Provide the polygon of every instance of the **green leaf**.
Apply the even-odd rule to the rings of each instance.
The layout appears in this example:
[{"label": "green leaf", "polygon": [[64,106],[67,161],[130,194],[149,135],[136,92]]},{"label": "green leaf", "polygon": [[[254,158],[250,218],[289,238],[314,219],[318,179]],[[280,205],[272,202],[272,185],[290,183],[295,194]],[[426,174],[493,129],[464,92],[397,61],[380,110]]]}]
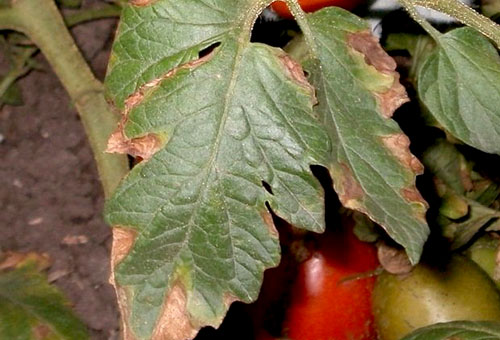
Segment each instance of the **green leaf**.
[{"label": "green leaf", "polygon": [[74,316],[69,306],[69,302],[65,299],[59,290],[48,283],[46,275],[41,273],[37,267],[37,263],[33,258],[29,258],[14,269],[0,271],[0,339],[30,340],[82,340],[89,339],[85,326]]},{"label": "green leaf", "polygon": [[[111,150],[132,153],[147,158],[132,170],[106,206],[106,219],[123,238],[115,242],[115,249],[128,242],[133,246],[124,252],[124,258],[115,269],[115,277],[128,329],[135,339],[183,339],[193,337],[199,328],[206,325],[218,326],[233,300],[251,302],[258,297],[264,269],[278,265],[280,254],[278,237],[265,202],[279,215],[300,228],[316,231],[324,230],[324,192],[309,168],[314,164],[326,166],[331,147],[328,135],[313,113],[314,92],[305,79],[301,68],[281,50],[260,44],[250,43],[251,26],[264,5],[260,1],[236,0],[203,1],[197,0],[165,0],[143,7],[130,6],[124,10],[113,53],[107,84],[110,96],[118,106],[125,107],[122,127],[111,140]],[[214,42],[221,44],[199,60],[198,53]]]},{"label": "green leaf", "polygon": [[418,330],[403,338],[402,340],[449,340],[453,339],[468,340],[499,339],[500,337],[500,322],[480,321],[454,321],[456,322],[441,323],[429,326]]},{"label": "green leaf", "polygon": [[423,64],[418,74],[418,93],[420,98],[439,123],[454,136],[464,142],[482,151],[500,154],[500,89],[500,58],[497,51],[489,41],[478,32],[470,28],[459,28],[440,36],[438,42],[438,47]]},{"label": "green leaf", "polygon": [[425,218],[426,204],[415,187],[415,175],[422,173],[422,165],[409,151],[409,139],[402,132],[397,123],[390,118],[395,109],[407,100],[405,89],[399,83],[399,75],[395,72],[396,64],[382,49],[375,38],[370,33],[369,25],[349,12],[331,7],[314,13],[299,21],[306,41],[296,40],[289,48],[293,56],[299,59],[310,76],[309,80],[316,87],[319,104],[315,107],[315,111],[328,129],[333,145],[331,172],[335,188],[344,206],[363,212],[385,229],[391,237],[405,248],[412,263],[417,263],[429,231]]}]

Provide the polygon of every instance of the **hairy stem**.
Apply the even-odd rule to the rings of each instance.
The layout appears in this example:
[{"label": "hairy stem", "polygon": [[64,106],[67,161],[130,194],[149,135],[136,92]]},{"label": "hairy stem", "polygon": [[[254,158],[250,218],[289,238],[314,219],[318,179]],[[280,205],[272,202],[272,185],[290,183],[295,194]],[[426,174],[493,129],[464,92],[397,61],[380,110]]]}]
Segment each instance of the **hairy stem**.
[{"label": "hairy stem", "polygon": [[80,115],[96,160],[98,170],[106,198],[110,195],[128,171],[127,156],[106,154],[107,138],[116,127],[119,117],[112,113],[104,96],[103,86],[95,77],[79,51],[66,27],[62,17],[53,0],[11,0],[9,5],[0,7],[0,29],[11,29],[24,33],[38,46],[49,62],[68,93]]},{"label": "hairy stem", "polygon": [[418,12],[415,7],[414,1],[412,0],[399,0],[400,2],[413,19],[414,20],[437,42],[439,41],[440,32],[435,29],[432,25],[423,18],[422,18]]},{"label": "hairy stem", "polygon": [[500,26],[488,18],[478,13],[474,10],[460,1],[456,0],[399,0],[407,9],[409,1],[415,6],[421,6],[427,8],[436,10],[449,15],[456,19],[462,23],[476,29],[477,30],[489,38],[500,48]]}]

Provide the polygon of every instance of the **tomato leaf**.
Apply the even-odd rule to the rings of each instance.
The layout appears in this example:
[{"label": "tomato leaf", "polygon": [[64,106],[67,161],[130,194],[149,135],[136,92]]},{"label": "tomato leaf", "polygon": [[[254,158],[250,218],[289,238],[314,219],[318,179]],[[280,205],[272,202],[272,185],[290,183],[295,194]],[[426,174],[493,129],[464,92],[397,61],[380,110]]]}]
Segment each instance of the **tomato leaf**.
[{"label": "tomato leaf", "polygon": [[470,28],[459,28],[440,36],[438,42],[438,47],[423,64],[418,75],[418,92],[419,96],[430,112],[440,124],[454,136],[464,142],[480,150],[490,153],[500,154],[500,108],[498,104],[500,100],[500,58],[496,49],[486,38],[476,31]]},{"label": "tomato leaf", "polygon": [[421,171],[421,165],[409,151],[409,141],[389,115],[406,99],[406,93],[399,83],[394,62],[370,35],[368,26],[355,16],[339,10],[324,11],[324,16],[308,16],[302,24],[307,25],[314,36],[312,50],[320,53],[313,63],[305,62],[318,95],[305,77],[301,66],[279,49],[250,42],[251,27],[266,3],[259,0],[159,0],[150,2],[137,0],[124,9],[113,50],[106,82],[109,96],[123,116],[120,126],[110,139],[108,151],[126,153],[145,159],[126,177],[106,207],[106,221],[115,226],[113,250],[114,278],[124,319],[126,337],[132,339],[191,339],[205,325],[218,326],[232,300],[253,301],[258,295],[264,270],[279,263],[279,242],[267,205],[276,213],[299,228],[321,232],[324,228],[323,191],[310,170],[310,165],[321,165],[331,170],[338,194],[346,206],[364,212],[380,224],[405,247],[413,263],[418,261],[428,230],[424,217],[426,205],[415,187],[415,175]]},{"label": "tomato leaf", "polygon": [[18,263],[13,263],[12,259],[17,257],[17,253],[4,260],[0,265],[0,339],[16,339],[37,340],[41,339],[66,340],[83,340],[89,338],[85,327],[73,314],[67,301],[56,287],[49,285],[46,275],[39,270],[40,259],[31,255],[21,259]]},{"label": "tomato leaf", "polygon": [[449,340],[453,339],[468,340],[491,339],[496,339],[500,338],[500,322],[480,321],[454,321],[456,322],[440,323],[416,330],[416,331],[405,337],[401,340]]},{"label": "tomato leaf", "polygon": [[[124,11],[113,53],[108,82],[109,93],[117,105],[124,107],[124,118],[120,127],[110,140],[110,150],[138,155],[145,159],[131,171],[107,205],[106,216],[109,223],[116,226],[114,249],[125,248],[116,258],[115,278],[129,336],[139,339],[183,339],[193,337],[199,328],[206,325],[218,326],[231,302],[235,300],[251,302],[258,296],[264,269],[278,265],[280,252],[278,237],[265,202],[278,214],[298,227],[315,231],[324,231],[324,192],[309,168],[314,164],[326,166],[331,147],[327,133],[313,113],[314,91],[305,79],[302,69],[281,50],[261,44],[250,43],[251,26],[264,5],[261,1],[235,0],[210,1],[188,0],[164,0],[145,6],[129,6]],[[125,86],[116,79],[130,77]],[[215,43],[212,49],[204,50]]]},{"label": "tomato leaf", "polygon": [[370,32],[368,24],[347,11],[331,7],[306,16],[305,20],[299,21],[305,35],[306,44],[298,40],[288,47],[292,55],[301,60],[305,70],[310,74],[310,82],[316,87],[319,104],[315,107],[315,111],[328,129],[333,146],[331,172],[336,190],[344,206],[363,212],[385,229],[391,237],[405,248],[412,263],[417,263],[429,231],[425,218],[426,204],[415,187],[415,176],[423,171],[422,165],[409,151],[409,140],[394,120],[390,119],[395,109],[407,100],[406,93],[399,81],[399,75],[395,72],[396,64],[382,49]]}]

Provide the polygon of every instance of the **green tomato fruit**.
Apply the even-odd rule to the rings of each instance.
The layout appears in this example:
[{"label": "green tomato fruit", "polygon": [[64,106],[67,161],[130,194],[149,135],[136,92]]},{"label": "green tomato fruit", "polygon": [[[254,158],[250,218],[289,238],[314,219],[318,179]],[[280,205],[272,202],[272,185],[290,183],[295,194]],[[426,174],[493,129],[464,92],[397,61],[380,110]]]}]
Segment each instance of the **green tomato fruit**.
[{"label": "green tomato fruit", "polygon": [[500,321],[500,294],[491,280],[478,266],[463,256],[454,256],[443,271],[423,264],[417,265],[412,272],[404,276],[393,275],[386,272],[380,275],[377,279],[373,295],[373,304],[375,321],[381,340],[399,340],[413,330],[436,323],[460,320],[491,320]]},{"label": "green tomato fruit", "polygon": [[490,277],[495,283],[500,290],[500,268],[497,268],[496,259],[500,244],[500,240],[489,235],[485,235],[478,240],[466,251],[466,255],[473,261],[481,267]]}]

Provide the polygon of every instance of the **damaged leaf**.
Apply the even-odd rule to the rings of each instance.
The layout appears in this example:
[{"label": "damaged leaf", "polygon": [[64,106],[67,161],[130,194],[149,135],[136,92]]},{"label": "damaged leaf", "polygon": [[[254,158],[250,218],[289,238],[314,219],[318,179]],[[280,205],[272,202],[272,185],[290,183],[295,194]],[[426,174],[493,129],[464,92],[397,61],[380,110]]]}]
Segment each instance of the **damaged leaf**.
[{"label": "damaged leaf", "polygon": [[[297,227],[319,232],[324,230],[324,191],[310,170],[311,165],[327,166],[331,147],[327,133],[313,112],[316,98],[299,65],[279,49],[250,42],[251,26],[265,5],[261,1],[239,0],[158,0],[125,8],[113,51],[107,82],[108,93],[115,105],[122,110],[123,120],[111,140],[115,151],[135,153],[145,159],[133,168],[106,206],[106,221],[115,226],[113,250],[114,273],[113,280],[118,293],[127,339],[190,339],[205,325],[219,326],[231,302],[238,300],[250,302],[257,298],[265,269],[277,265],[280,257],[278,237],[267,204],[279,215]],[[155,143],[144,143],[150,137]]]},{"label": "damaged leaf", "polygon": [[478,32],[470,28],[459,28],[439,36],[438,46],[423,64],[418,75],[418,91],[419,97],[437,121],[456,138],[484,152],[500,154],[500,89],[500,58],[497,51],[491,43]]},{"label": "damaged leaf", "polygon": [[417,263],[429,231],[425,218],[427,205],[415,187],[415,177],[423,171],[422,164],[409,152],[410,141],[391,117],[395,109],[408,100],[404,88],[399,82],[399,76],[395,70],[397,64],[382,49],[375,38],[369,32],[369,26],[351,13],[337,8],[328,8],[309,15],[299,22],[304,32],[311,34],[295,40],[288,49],[292,55],[299,59],[310,76],[310,82],[316,87],[319,104],[315,107],[315,111],[328,129],[333,146],[331,172],[335,188],[344,206],[363,212],[385,229],[391,237],[405,248],[412,263]]},{"label": "damaged leaf", "polygon": [[33,253],[24,254],[16,253],[7,253],[5,257],[0,263],[0,339],[45,340],[82,340],[89,339],[85,326],[74,316],[69,306],[69,302],[65,299],[59,290],[48,283],[46,275],[40,271],[48,267],[48,259],[44,256]]}]

